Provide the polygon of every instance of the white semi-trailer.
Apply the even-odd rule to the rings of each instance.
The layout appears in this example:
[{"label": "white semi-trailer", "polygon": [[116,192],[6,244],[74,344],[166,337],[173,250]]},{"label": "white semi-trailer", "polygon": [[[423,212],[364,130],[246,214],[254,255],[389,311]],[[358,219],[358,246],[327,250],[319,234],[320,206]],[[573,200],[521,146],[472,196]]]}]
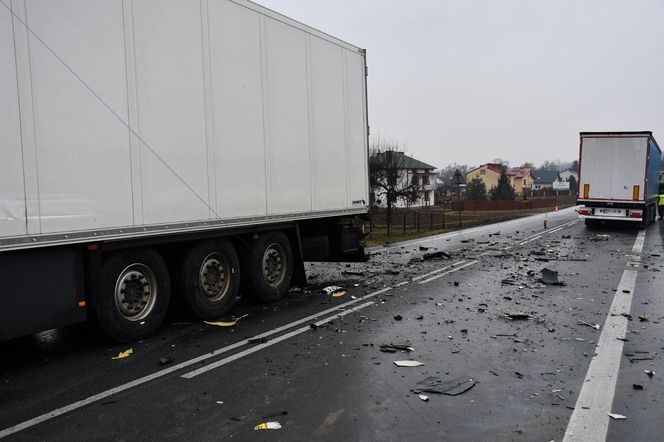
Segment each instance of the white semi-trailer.
[{"label": "white semi-trailer", "polygon": [[661,151],[651,132],[580,132],[580,141],[578,202],[581,206],[578,211],[580,217],[584,219],[587,226],[591,226],[604,221],[621,221],[638,222],[645,226],[655,219],[659,187],[659,179],[661,168]]},{"label": "white semi-trailer", "polygon": [[226,314],[240,293],[251,293],[264,302],[281,298],[293,281],[304,281],[304,261],[350,261],[364,258],[359,218],[368,212],[368,138],[365,51],[246,0],[66,0],[57,2],[0,0],[0,294],[0,340],[95,318],[103,331],[116,340],[131,342],[157,330],[171,301],[180,298],[199,318],[210,319]]}]

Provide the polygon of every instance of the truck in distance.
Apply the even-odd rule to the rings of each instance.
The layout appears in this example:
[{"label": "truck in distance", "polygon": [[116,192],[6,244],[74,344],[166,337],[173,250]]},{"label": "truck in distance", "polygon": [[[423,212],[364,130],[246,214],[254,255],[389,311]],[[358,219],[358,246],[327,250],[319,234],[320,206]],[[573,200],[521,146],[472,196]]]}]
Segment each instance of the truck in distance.
[{"label": "truck in distance", "polygon": [[639,132],[580,132],[580,143],[578,193],[579,215],[589,227],[605,222],[623,221],[637,223],[645,226],[655,220],[661,168],[661,151],[650,130]]}]

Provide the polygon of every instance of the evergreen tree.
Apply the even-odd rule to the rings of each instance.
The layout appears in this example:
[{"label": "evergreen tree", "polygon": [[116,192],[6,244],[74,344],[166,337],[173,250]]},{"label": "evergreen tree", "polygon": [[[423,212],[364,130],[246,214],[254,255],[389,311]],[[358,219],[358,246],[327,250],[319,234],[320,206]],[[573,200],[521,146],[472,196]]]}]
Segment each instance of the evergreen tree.
[{"label": "evergreen tree", "polygon": [[492,200],[514,200],[516,196],[515,190],[511,185],[508,177],[505,170],[503,170],[499,179],[498,183],[496,187],[492,188],[490,192]]},{"label": "evergreen tree", "polygon": [[467,184],[466,195],[467,200],[485,200],[487,195],[486,184],[478,177],[476,177]]}]

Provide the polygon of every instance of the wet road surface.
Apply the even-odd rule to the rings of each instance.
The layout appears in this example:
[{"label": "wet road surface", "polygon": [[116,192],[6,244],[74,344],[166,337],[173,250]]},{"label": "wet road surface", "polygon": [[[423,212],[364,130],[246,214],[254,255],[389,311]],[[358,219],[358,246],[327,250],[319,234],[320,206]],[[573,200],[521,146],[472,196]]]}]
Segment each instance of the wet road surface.
[{"label": "wet road surface", "polygon": [[[662,312],[663,222],[643,230],[625,228],[587,229],[571,209],[548,215],[548,229],[543,229],[543,215],[370,250],[371,261],[359,264],[307,264],[310,285],[277,303],[263,306],[244,302],[232,312],[236,317],[248,315],[231,328],[211,326],[175,314],[156,336],[130,346],[109,345],[84,325],[0,344],[0,434],[10,440],[155,440],[159,439],[224,440],[416,440],[658,440],[664,427],[661,351],[663,347]],[[554,270],[566,285],[547,285],[540,282],[542,268]],[[380,344],[407,344],[413,351],[380,352]],[[347,292],[338,298],[322,293],[321,287],[342,285]],[[473,387],[457,395],[438,394],[457,384]],[[281,430],[253,430],[261,422],[279,422]],[[397,367],[393,361],[414,360],[424,364],[417,367]],[[112,357],[131,346],[132,356],[113,361]],[[423,260],[425,254],[441,251],[449,256]],[[612,420],[607,412],[626,416],[627,420]]]}]

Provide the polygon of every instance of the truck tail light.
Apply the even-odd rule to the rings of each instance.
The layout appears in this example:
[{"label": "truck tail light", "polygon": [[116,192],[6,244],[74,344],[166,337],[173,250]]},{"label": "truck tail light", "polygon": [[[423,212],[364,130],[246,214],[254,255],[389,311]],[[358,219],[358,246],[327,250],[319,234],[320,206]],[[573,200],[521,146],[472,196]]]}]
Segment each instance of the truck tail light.
[{"label": "truck tail light", "polygon": [[630,211],[629,216],[631,218],[637,218],[641,219],[643,216],[643,215],[642,211]]},{"label": "truck tail light", "polygon": [[633,188],[633,199],[634,201],[638,201],[639,200],[639,196],[640,186],[638,185],[634,185]]},{"label": "truck tail light", "polygon": [[580,215],[584,215],[589,216],[591,215],[591,209],[585,208],[581,209],[579,209],[578,212]]},{"label": "truck tail light", "polygon": [[588,184],[584,184],[583,191],[583,195],[586,200],[589,196],[589,191],[590,185]]}]

